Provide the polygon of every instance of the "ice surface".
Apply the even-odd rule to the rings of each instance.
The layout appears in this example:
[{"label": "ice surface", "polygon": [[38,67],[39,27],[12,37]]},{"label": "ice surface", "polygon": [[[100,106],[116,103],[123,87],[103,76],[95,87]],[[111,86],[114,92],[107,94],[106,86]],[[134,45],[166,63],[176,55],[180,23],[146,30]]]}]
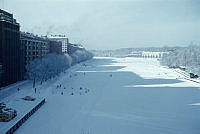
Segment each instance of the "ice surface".
[{"label": "ice surface", "polygon": [[[199,134],[200,130],[199,124],[200,120],[200,106],[198,105],[200,101],[200,95],[199,84],[184,80],[182,75],[170,69],[160,66],[158,61],[154,59],[132,58],[107,58],[99,57],[86,62],[85,61],[86,67],[80,64],[70,68],[66,74],[62,74],[59,79],[49,81],[46,84],[39,87],[40,94],[37,96],[44,96],[48,99],[43,107],[38,111],[21,127],[16,132],[16,134],[99,134]],[[57,87],[60,83],[62,87]],[[23,93],[27,90],[22,90]]]}]

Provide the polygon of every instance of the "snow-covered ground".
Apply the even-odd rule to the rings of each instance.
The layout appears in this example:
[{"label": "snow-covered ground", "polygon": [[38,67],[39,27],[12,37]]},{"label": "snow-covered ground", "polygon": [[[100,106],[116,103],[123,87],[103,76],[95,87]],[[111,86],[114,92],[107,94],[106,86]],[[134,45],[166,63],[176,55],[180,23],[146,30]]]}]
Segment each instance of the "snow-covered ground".
[{"label": "snow-covered ground", "polygon": [[[62,74],[59,79],[52,80],[37,88],[39,91],[38,96],[45,96],[47,101],[44,106],[40,109],[22,126],[16,131],[16,134],[200,134],[200,129],[199,125],[200,121],[200,95],[199,84],[184,80],[180,74],[159,65],[159,62],[154,59],[132,58],[107,58],[99,57],[85,62],[86,66],[82,63],[71,68],[67,72]],[[25,94],[34,94],[34,92],[22,88],[21,94],[16,92],[12,97],[24,96]],[[7,97],[3,99],[7,101],[12,98]],[[61,88],[57,86],[61,84]]]}]

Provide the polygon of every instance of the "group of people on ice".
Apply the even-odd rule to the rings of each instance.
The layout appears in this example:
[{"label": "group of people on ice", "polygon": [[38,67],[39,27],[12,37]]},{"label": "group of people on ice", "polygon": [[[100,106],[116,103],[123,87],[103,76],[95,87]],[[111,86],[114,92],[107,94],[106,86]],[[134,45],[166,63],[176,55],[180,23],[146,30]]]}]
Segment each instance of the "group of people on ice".
[{"label": "group of people on ice", "polygon": [[[77,88],[79,89],[71,87],[70,91],[70,95],[78,95],[76,94],[81,95],[82,95],[86,94],[90,92],[90,89],[81,87]],[[68,92],[65,90],[68,88],[64,87],[63,88],[63,89],[62,88],[62,85],[60,84],[56,86],[56,89],[62,89],[62,90],[61,90],[60,94],[61,92],[61,95],[64,95],[64,92]]]}]

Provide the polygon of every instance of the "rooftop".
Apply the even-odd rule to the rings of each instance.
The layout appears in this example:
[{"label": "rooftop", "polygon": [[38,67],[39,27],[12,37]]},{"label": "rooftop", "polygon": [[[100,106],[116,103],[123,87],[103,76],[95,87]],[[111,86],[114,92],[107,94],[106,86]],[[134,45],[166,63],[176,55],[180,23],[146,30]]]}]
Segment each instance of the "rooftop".
[{"label": "rooftop", "polygon": [[0,14],[4,14],[8,16],[13,17],[13,15],[1,9],[0,10]]},{"label": "rooftop", "polygon": [[11,23],[17,25],[18,25],[20,24],[15,21],[17,20],[13,18],[13,15],[5,11],[0,9],[0,21],[3,21]]},{"label": "rooftop", "polygon": [[34,40],[47,41],[43,38],[38,36],[39,35],[34,35],[33,33],[25,32],[20,32],[20,39],[23,40],[27,39]]},{"label": "rooftop", "polygon": [[83,46],[79,44],[74,44],[70,43],[67,45],[73,46],[71,47],[83,48]]},{"label": "rooftop", "polygon": [[66,35],[51,35],[47,38],[52,39],[67,39]]}]

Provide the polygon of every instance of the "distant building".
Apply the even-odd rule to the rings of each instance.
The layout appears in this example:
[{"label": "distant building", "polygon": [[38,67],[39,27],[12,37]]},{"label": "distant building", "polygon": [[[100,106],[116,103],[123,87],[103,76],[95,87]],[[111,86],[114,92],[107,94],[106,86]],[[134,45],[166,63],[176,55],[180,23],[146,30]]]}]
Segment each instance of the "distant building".
[{"label": "distant building", "polygon": [[25,48],[25,55],[24,60],[25,58],[25,64],[27,64],[32,60],[46,56],[49,52],[49,48],[47,40],[46,40],[42,38],[37,36],[30,33],[21,32],[20,35],[20,39],[21,43]]},{"label": "distant building", "polygon": [[67,46],[69,42],[68,43],[68,38],[64,35],[50,35],[52,36],[48,37],[48,39],[56,41],[58,41],[62,42],[62,53],[67,53]]},{"label": "distant building", "polygon": [[143,57],[146,58],[162,58],[163,54],[167,52],[157,52],[147,51],[143,51],[142,54]]},{"label": "distant building", "polygon": [[151,58],[162,58],[165,53],[169,53],[168,52],[164,52],[158,51],[159,52],[147,51],[133,51],[129,54],[125,56],[130,57],[136,57]]},{"label": "distant building", "polygon": [[126,56],[128,57],[142,57],[142,52],[138,51],[135,51],[131,52],[131,53]]},{"label": "distant building", "polygon": [[48,41],[49,49],[49,53],[53,53],[62,54],[62,42],[60,41],[51,40],[47,39]]},{"label": "distant building", "polygon": [[75,51],[80,50],[84,50],[83,46],[78,44],[74,44],[68,43],[68,47],[67,52],[69,55],[73,54]]},{"label": "distant building", "polygon": [[24,76],[24,48],[20,43],[20,26],[13,17],[13,15],[7,12],[0,9],[0,86],[5,86],[16,82],[20,80],[23,80]]}]

